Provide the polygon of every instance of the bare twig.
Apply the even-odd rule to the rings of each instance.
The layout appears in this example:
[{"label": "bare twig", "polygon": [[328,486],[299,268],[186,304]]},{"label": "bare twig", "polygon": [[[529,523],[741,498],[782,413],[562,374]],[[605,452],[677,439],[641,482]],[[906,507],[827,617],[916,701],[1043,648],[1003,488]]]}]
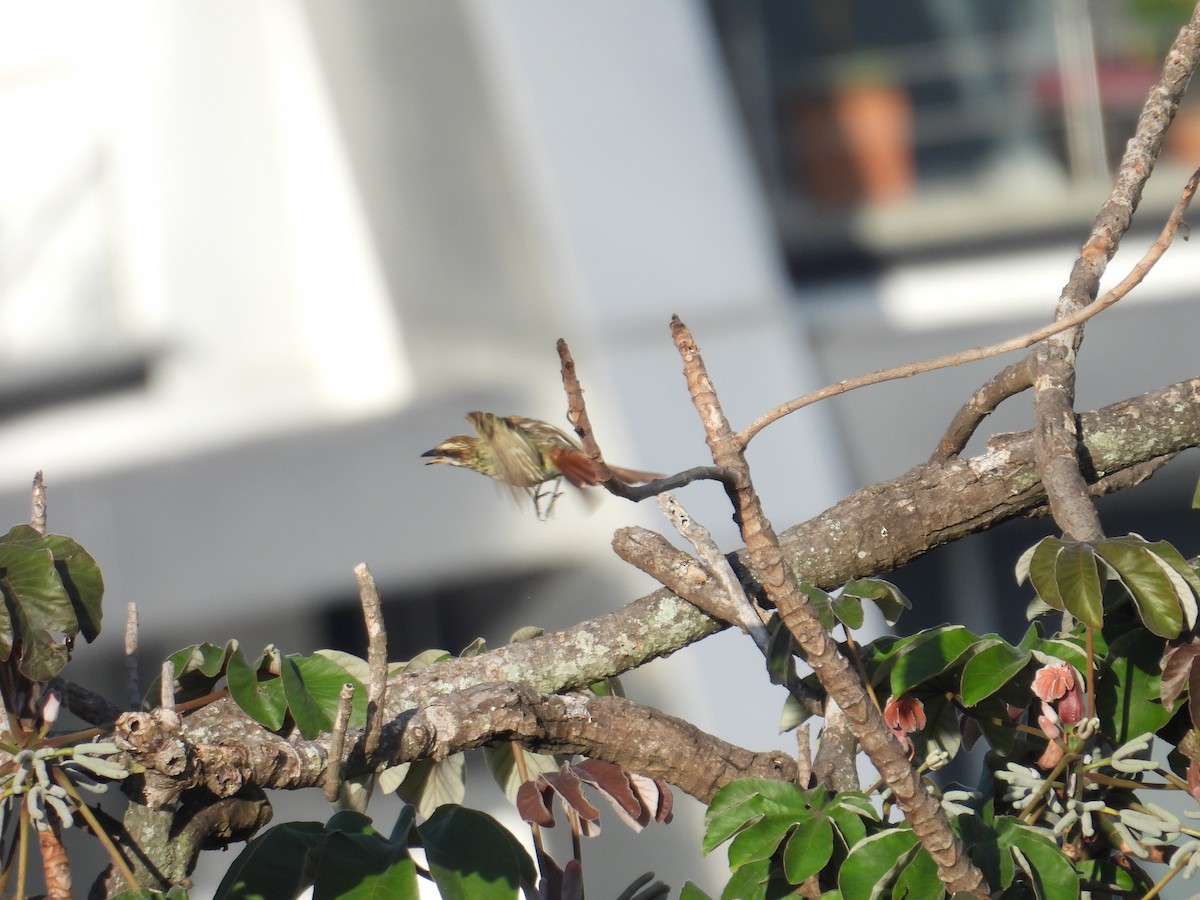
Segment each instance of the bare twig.
[{"label": "bare twig", "polygon": [[599,475],[607,488],[608,483],[616,481],[606,463],[594,436],[583,399],[583,393],[575,372],[575,364],[566,341],[560,337],[556,345],[560,358],[562,379],[568,400],[568,420],[579,437],[584,450],[595,464]]},{"label": "bare twig", "polygon": [[795,572],[785,559],[780,542],[763,510],[744,457],[744,443],[730,428],[698,349],[688,329],[677,316],[672,318],[671,331],[683,362],[689,393],[703,423],[714,463],[734,473],[736,514],[754,570],[785,626],[805,652],[805,658],[831,699],[840,706],[859,744],[888,784],[916,835],[935,862],[940,879],[951,894],[960,891],[979,896],[988,895],[982,873],[973,865],[937,801],[923,788],[921,781],[855,672],[823,626],[799,585]]},{"label": "bare twig", "polygon": [[387,653],[387,636],[380,598],[374,579],[365,563],[361,563],[354,568],[368,639],[368,663],[370,678],[368,687],[366,733],[363,751],[369,757],[377,750],[382,724],[382,712],[385,700],[388,664]]},{"label": "bare twig", "polygon": [[135,602],[128,602],[127,607],[127,612],[124,644],[127,704],[129,709],[138,709],[141,704],[141,692],[140,688],[138,647],[139,629],[137,607]]},{"label": "bare twig", "polygon": [[931,461],[941,461],[961,453],[979,425],[989,415],[1006,399],[1032,386],[1032,366],[1031,359],[1028,355],[1021,360],[1008,366],[978,389],[955,415],[931,457]]},{"label": "bare twig", "polygon": [[822,400],[864,387],[930,372],[988,358],[1031,346],[1053,335],[1080,324],[1114,303],[1122,297],[1123,293],[1112,297],[1103,307],[1091,306],[1077,313],[1069,319],[1057,321],[1005,341],[973,348],[925,360],[903,364],[852,377],[816,390],[771,409],[736,435],[737,440],[743,448],[764,428],[785,416]]},{"label": "bare twig", "polygon": [[169,659],[164,661],[161,667],[160,684],[160,693],[159,706],[164,709],[172,709],[176,704],[174,684],[175,678],[175,671],[173,662]]},{"label": "bare twig", "polygon": [[94,726],[110,726],[124,710],[119,705],[100,695],[69,681],[57,677],[50,682],[50,689],[58,692],[65,707],[71,712],[85,722]]},{"label": "bare twig", "polygon": [[[1133,138],[1129,141],[1117,171],[1113,189],[1102,206],[1059,299],[1055,317],[1064,321],[1095,302],[1101,277],[1130,226],[1133,215],[1162,145],[1164,133],[1174,117],[1192,73],[1200,62],[1200,3],[1196,6],[1191,21],[1183,27],[1167,55],[1159,82],[1152,88],[1143,107]],[[1035,447],[1052,514],[1064,533],[1076,539],[1095,539],[1103,536],[1099,516],[1089,496],[1082,472],[1074,404],[1075,357],[1082,339],[1082,330],[1073,327],[1036,349],[1033,364],[1034,377]],[[1195,191],[1195,175],[1188,186]]]},{"label": "bare twig", "polygon": [[809,723],[806,722],[795,729],[797,744],[797,768],[796,783],[802,790],[811,787],[812,777],[811,733]]},{"label": "bare twig", "polygon": [[580,439],[583,449],[597,466],[605,489],[616,496],[636,502],[702,480],[718,481],[730,489],[730,474],[719,467],[700,466],[640,485],[631,485],[614,477],[604,461],[603,456],[594,435],[583,398],[583,391],[575,372],[575,364],[565,339],[558,339],[557,348],[560,358],[562,379],[568,402],[568,419]]},{"label": "bare twig", "polygon": [[354,685],[347,681],[341,688],[333,725],[330,735],[328,755],[323,784],[323,788],[326,799],[331,803],[337,802],[343,779],[343,757],[349,720],[351,715],[354,695]]},{"label": "bare twig", "polygon": [[[766,654],[770,638],[761,613],[748,598],[728,560],[718,547],[707,529],[691,517],[672,494],[663,494],[658,497],[659,506],[682,537],[693,545],[701,562],[714,577],[721,588],[720,596],[724,601],[719,615],[724,621],[738,626],[751,637],[762,652]],[[714,614],[714,610],[706,609],[710,614]]]},{"label": "bare twig", "polygon": [[47,525],[47,503],[43,472],[38,469],[33,480],[31,494],[31,513],[30,526],[44,535]]},{"label": "bare twig", "polygon": [[[1169,247],[1197,188],[1198,171],[1189,180],[1160,235],[1126,277],[1100,299],[1049,324],[1008,340],[921,361],[900,365],[853,377],[819,389],[780,405],[764,414],[735,436],[743,448],[764,428],[786,415],[825,399],[863,387],[955,366],[1026,348],[1080,325],[1122,299],[1141,282]],[[1007,396],[1032,384],[1031,374],[1025,371],[1026,362],[1022,361],[1007,369],[978,391],[973,399],[956,418],[934,457],[943,458],[961,448],[979,424],[971,419],[989,403],[988,413]],[[968,412],[973,402],[978,404]]]},{"label": "bare twig", "polygon": [[[693,544],[706,572],[712,575],[718,589],[714,591],[677,592],[708,614],[721,621],[739,627],[752,638],[764,657],[768,656],[771,634],[765,626],[768,616],[750,600],[726,555],[722,553],[708,531],[691,517],[671,494],[663,494],[658,497],[660,506],[682,536]],[[631,533],[619,534],[614,536],[613,549],[627,561],[656,578],[662,568],[673,569],[678,562],[675,549],[667,558],[673,561],[667,566],[661,566],[663,555],[654,542],[635,542]],[[778,680],[811,715],[822,715],[824,708],[823,698],[806,685],[791,663]],[[659,581],[668,586],[679,583],[673,574],[668,574]],[[639,552],[630,552],[636,546]]]}]

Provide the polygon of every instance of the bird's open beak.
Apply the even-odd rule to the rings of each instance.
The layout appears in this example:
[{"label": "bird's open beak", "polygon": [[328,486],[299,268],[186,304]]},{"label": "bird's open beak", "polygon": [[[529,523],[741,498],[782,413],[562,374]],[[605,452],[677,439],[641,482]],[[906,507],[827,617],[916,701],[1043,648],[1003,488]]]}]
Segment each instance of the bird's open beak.
[{"label": "bird's open beak", "polygon": [[438,448],[433,448],[421,454],[421,458],[428,458],[426,465],[441,463],[445,461],[444,453]]}]

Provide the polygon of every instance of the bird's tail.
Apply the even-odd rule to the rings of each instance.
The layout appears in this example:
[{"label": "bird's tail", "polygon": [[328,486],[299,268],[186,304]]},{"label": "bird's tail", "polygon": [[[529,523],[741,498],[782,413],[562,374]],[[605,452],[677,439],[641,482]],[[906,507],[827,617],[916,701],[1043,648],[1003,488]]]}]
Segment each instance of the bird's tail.
[{"label": "bird's tail", "polygon": [[657,480],[666,477],[664,474],[629,469],[616,466],[609,465],[609,469],[617,479],[627,484],[642,484]]}]

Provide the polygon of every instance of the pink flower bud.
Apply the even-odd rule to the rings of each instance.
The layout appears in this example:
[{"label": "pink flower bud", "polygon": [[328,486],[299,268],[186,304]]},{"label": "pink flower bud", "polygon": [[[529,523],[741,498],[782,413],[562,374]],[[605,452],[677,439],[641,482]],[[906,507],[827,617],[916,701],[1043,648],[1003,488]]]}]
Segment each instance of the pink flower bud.
[{"label": "pink flower bud", "polygon": [[1060,699],[1072,688],[1076,685],[1075,673],[1073,668],[1064,664],[1044,665],[1035,675],[1032,687],[1034,695],[1044,701],[1054,701]]}]

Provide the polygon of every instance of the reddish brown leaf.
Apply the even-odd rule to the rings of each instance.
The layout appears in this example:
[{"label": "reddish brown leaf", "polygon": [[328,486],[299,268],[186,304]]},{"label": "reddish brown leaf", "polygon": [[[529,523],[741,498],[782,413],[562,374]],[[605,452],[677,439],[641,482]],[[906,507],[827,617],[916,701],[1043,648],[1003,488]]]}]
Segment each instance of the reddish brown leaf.
[{"label": "reddish brown leaf", "polygon": [[657,822],[663,824],[669,824],[673,818],[673,793],[668,783],[660,779],[655,779],[655,784],[657,785],[659,793],[659,802],[655,817]]},{"label": "reddish brown leaf", "polygon": [[599,812],[585,797],[582,790],[582,780],[573,772],[568,764],[564,763],[558,772],[544,773],[539,777],[557,792],[564,803],[571,808],[586,822],[596,822],[599,818]]},{"label": "reddish brown leaf", "polygon": [[1188,683],[1195,659],[1200,653],[1200,640],[1194,637],[1190,643],[1168,648],[1163,657],[1162,666],[1163,672],[1161,681],[1160,698],[1164,706],[1171,707]]},{"label": "reddish brown leaf", "polygon": [[617,765],[592,759],[586,759],[572,766],[573,771],[584,781],[594,786],[608,798],[615,808],[634,818],[640,817],[643,811],[643,805],[631,789],[629,779],[625,770]]},{"label": "reddish brown leaf", "polygon": [[1188,686],[1189,695],[1188,699],[1189,713],[1194,728],[1200,726],[1200,690],[1200,665],[1193,664],[1190,668]]},{"label": "reddish brown leaf", "polygon": [[538,870],[541,876],[538,886],[539,900],[561,900],[563,893],[563,870],[554,859],[540,848],[535,848],[537,859]]},{"label": "reddish brown leaf", "polygon": [[547,787],[539,787],[539,783],[534,781],[528,781],[521,784],[518,789],[516,799],[516,808],[522,820],[544,827],[549,828],[554,826],[554,819],[549,804],[551,790]]},{"label": "reddish brown leaf", "polygon": [[582,868],[580,861],[573,859],[566,863],[563,869],[561,900],[584,900]]},{"label": "reddish brown leaf", "polygon": [[1186,772],[1186,778],[1189,794],[1195,799],[1200,800],[1200,763],[1195,759],[1191,759]]}]

